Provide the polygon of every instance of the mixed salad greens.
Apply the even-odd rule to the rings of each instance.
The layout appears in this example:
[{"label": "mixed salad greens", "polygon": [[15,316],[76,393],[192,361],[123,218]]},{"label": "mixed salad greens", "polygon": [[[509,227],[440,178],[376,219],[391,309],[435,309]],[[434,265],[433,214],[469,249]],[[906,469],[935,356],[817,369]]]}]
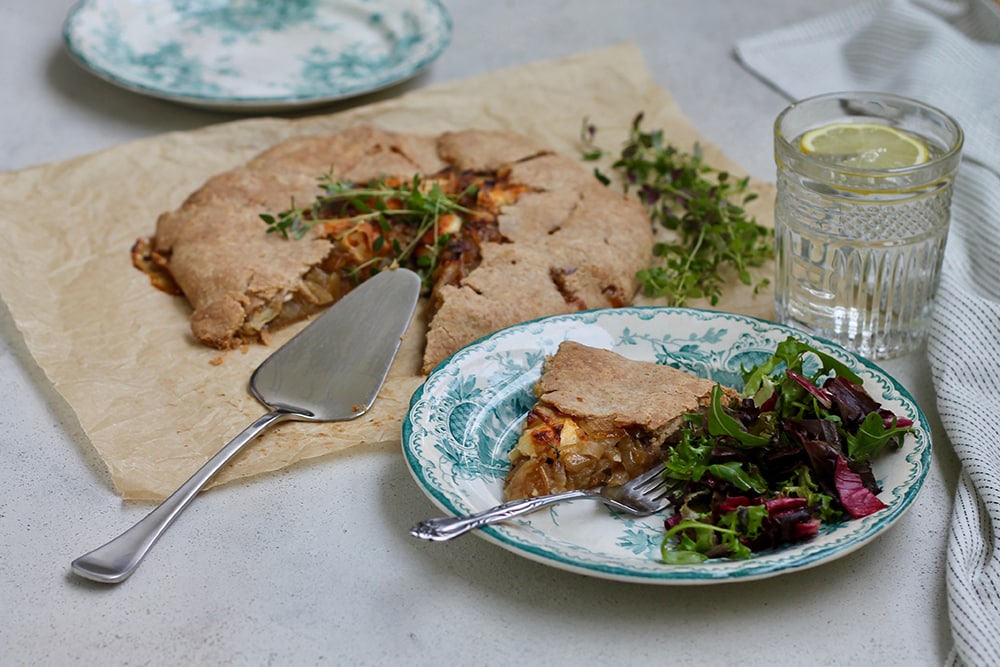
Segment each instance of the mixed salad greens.
[{"label": "mixed salad greens", "polygon": [[885,508],[870,462],[884,451],[898,449],[905,434],[912,431],[912,422],[881,407],[863,388],[861,379],[842,362],[791,336],[778,345],[771,359],[744,374],[745,386],[738,403],[726,400],[722,389],[716,386],[707,414],[690,414],[665,462],[674,514],[666,520],[666,531],[661,547],[663,561],[670,564],[693,563],[712,558],[749,558],[753,552],[811,539],[823,525],[863,517]]}]

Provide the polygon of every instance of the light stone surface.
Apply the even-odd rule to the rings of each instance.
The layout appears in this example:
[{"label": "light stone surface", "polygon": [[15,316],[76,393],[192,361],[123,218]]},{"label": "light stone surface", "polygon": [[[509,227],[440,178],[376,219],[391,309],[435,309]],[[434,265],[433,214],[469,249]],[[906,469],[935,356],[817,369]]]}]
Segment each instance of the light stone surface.
[{"label": "light stone surface", "polygon": [[[944,584],[944,552],[957,465],[940,425],[926,359],[922,354],[882,363],[920,402],[934,428],[935,449],[931,472],[914,506],[888,533],[858,552],[817,568],[778,578],[732,585],[669,587],[622,584],[574,575],[525,560],[471,536],[446,545],[419,543],[406,534],[410,524],[439,512],[413,483],[396,448],[362,448],[207,493],[184,514],[129,581],[111,588],[72,576],[68,562],[139,520],[151,506],[120,502],[70,410],[29,355],[5,305],[0,307],[0,663],[5,665],[518,664],[833,664],[941,665],[951,645]],[[667,1],[545,0],[444,0],[454,19],[454,41],[429,71],[403,86],[350,102],[358,104],[435,83],[633,40],[653,72],[704,136],[759,178],[774,179],[769,130],[785,99],[741,68],[731,55],[735,40],[850,4],[844,1],[758,0]],[[81,70],[61,48],[61,24],[72,0],[0,3],[0,171],[71,158],[150,135],[224,122],[239,116],[191,109],[121,91]]]}]

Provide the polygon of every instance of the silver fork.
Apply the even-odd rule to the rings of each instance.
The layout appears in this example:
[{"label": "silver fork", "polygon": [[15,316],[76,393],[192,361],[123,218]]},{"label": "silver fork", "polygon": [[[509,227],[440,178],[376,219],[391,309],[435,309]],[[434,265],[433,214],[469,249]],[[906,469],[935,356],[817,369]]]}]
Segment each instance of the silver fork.
[{"label": "silver fork", "polygon": [[667,497],[667,486],[663,464],[659,462],[650,469],[620,487],[606,486],[591,489],[577,490],[511,501],[477,513],[465,516],[433,518],[419,522],[410,529],[411,536],[430,541],[446,541],[486,525],[490,525],[532,512],[560,502],[584,498],[600,501],[617,511],[638,516],[647,516],[666,509],[670,503]]}]

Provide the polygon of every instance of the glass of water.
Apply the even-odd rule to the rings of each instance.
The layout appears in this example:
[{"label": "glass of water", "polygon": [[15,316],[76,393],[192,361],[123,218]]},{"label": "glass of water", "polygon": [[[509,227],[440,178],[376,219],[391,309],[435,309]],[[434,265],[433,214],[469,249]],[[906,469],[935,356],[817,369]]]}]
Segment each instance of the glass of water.
[{"label": "glass of water", "polygon": [[960,161],[963,133],[958,124],[943,112],[915,100],[887,94],[860,92],[828,94],[793,103],[777,117],[774,127],[777,191],[775,216],[776,274],[776,314],[780,321],[834,341],[870,359],[884,359],[912,352],[925,342],[947,235],[953,180]]}]

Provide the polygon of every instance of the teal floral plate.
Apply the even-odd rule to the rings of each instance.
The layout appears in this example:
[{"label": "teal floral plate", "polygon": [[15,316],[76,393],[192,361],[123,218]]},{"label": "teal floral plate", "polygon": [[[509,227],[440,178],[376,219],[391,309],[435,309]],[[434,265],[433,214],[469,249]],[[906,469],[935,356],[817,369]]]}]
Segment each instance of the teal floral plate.
[{"label": "teal floral plate", "polygon": [[792,334],[839,359],[861,376],[869,393],[885,407],[915,423],[915,433],[906,437],[901,449],[877,459],[874,469],[884,491],[879,496],[888,507],[862,519],[827,527],[812,541],[759,554],[748,560],[714,560],[698,565],[664,565],[658,558],[665,516],[641,518],[618,516],[597,502],[582,501],[563,503],[522,518],[476,531],[479,536],[519,555],[555,567],[600,578],[656,584],[704,584],[764,578],[815,566],[855,551],[887,530],[914,501],[930,466],[931,438],[926,419],[909,393],[877,366],[835,345],[782,326],[748,317],[693,309],[633,308],[590,311],[542,319],[503,330],[464,348],[437,367],[413,396],[403,427],[403,451],[413,477],[430,499],[447,514],[468,514],[502,503],[502,483],[509,468],[508,453],[516,442],[526,414],[533,403],[532,387],[540,374],[542,360],[567,339],[615,351],[627,357],[670,365],[736,388],[742,387],[741,368],[754,366],[768,358],[778,343]]},{"label": "teal floral plate", "polygon": [[69,12],[62,31],[69,53],[86,68],[107,81],[136,92],[194,106],[246,112],[262,112],[309,106],[347,98],[396,84],[417,74],[440,55],[451,39],[451,18],[438,0],[82,0]]}]

